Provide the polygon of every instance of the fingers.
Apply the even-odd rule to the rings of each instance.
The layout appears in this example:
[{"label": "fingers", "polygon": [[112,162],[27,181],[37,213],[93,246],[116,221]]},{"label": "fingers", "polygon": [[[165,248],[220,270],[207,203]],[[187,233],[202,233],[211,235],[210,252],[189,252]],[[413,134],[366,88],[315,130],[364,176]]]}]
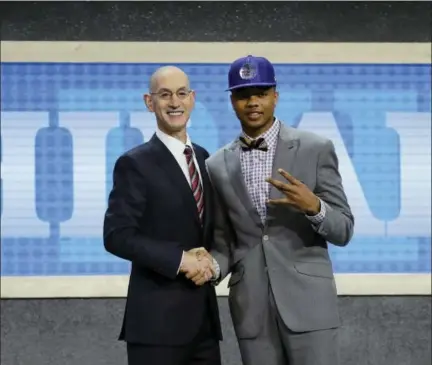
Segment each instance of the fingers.
[{"label": "fingers", "polygon": [[198,247],[185,252],[189,258],[189,265],[185,268],[184,273],[186,278],[191,280],[197,285],[202,285],[209,281],[213,277],[215,273],[215,269],[213,266],[213,258],[209,252],[203,247]]},{"label": "fingers", "polygon": [[212,256],[208,252],[204,250],[205,251],[198,251],[196,254],[196,255],[198,259],[199,260],[203,260],[201,259],[205,258],[211,261],[212,260]]},{"label": "fingers", "polygon": [[267,178],[266,181],[267,182],[271,184],[276,188],[282,192],[286,192],[287,193],[295,191],[294,190],[292,185],[284,183],[278,180],[274,179],[270,177],[271,178]]},{"label": "fingers", "polygon": [[209,269],[206,270],[198,272],[196,275],[186,275],[188,278],[189,279],[193,281],[196,285],[202,285],[209,281],[213,276],[213,274],[211,270]]},{"label": "fingers", "polygon": [[197,261],[199,260],[195,258],[196,261],[191,265],[190,269],[186,272],[185,276],[189,279],[193,278],[193,277],[202,275],[204,274],[206,269],[207,269],[202,263],[201,265],[201,261]]},{"label": "fingers", "polygon": [[194,281],[197,280],[201,279],[201,278],[206,276],[206,271],[204,270],[199,269],[197,270],[187,272],[185,276],[189,279]]},{"label": "fingers", "polygon": [[195,277],[192,278],[192,281],[198,286],[204,285],[206,283],[211,280],[212,276],[213,276],[211,271],[209,270],[205,272],[204,275],[199,276]]},{"label": "fingers", "polygon": [[212,260],[212,257],[210,253],[203,247],[198,247],[200,248],[195,248],[188,251],[189,252],[194,253],[199,260],[200,260],[205,257],[206,257],[210,260]]},{"label": "fingers", "polygon": [[210,269],[212,278],[216,273],[216,268],[214,264],[213,266],[213,259],[210,263]]},{"label": "fingers", "polygon": [[215,270],[210,260],[205,257],[205,258],[197,261],[195,266],[193,270],[188,271],[185,275],[188,279],[192,280],[196,285],[203,285],[213,277]]},{"label": "fingers", "polygon": [[301,184],[301,182],[295,178],[290,174],[289,173],[282,169],[278,169],[278,172],[293,185],[297,185]]},{"label": "fingers", "polygon": [[[284,183],[271,177],[267,178],[266,181],[271,184],[280,191],[285,194],[291,195],[295,195],[298,194],[299,190],[299,186],[302,185],[302,182],[293,177],[293,176],[284,170],[282,169],[278,169],[278,172],[290,183]],[[280,203],[285,203],[286,205],[286,201],[282,202],[279,202]],[[279,204],[277,202],[274,204]]]},{"label": "fingers", "polygon": [[206,249],[203,247],[196,247],[198,248],[189,249],[191,250],[187,251],[195,254],[199,253],[201,254],[208,253]]}]

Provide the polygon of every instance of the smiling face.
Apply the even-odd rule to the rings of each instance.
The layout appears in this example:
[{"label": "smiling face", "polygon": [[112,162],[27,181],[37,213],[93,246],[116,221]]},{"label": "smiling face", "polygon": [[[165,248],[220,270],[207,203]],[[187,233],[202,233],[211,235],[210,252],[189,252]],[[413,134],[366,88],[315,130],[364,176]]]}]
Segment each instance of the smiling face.
[{"label": "smiling face", "polygon": [[144,100],[149,111],[155,113],[156,118],[159,129],[170,135],[185,134],[186,130],[186,126],[194,106],[195,100],[194,92],[190,90],[188,77],[181,69],[171,66],[160,68],[152,77],[150,84],[150,92],[144,96]]},{"label": "smiling face", "polygon": [[255,87],[247,87],[231,91],[231,103],[236,114],[242,125],[242,128],[247,135],[254,138],[260,135],[269,129],[273,123],[274,117],[274,112],[278,98],[278,93],[274,87],[269,88]]}]

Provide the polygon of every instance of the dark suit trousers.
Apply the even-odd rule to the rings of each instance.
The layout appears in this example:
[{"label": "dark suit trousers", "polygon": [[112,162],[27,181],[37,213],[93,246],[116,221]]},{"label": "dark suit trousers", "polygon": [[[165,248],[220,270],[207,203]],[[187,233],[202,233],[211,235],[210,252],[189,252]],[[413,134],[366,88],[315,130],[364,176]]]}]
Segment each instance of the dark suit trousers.
[{"label": "dark suit trousers", "polygon": [[[204,318],[202,326],[198,334],[190,344],[182,346],[160,346],[135,344],[127,343],[128,365],[221,365],[220,348],[217,333],[211,320],[211,316],[208,315]],[[160,324],[163,325],[170,325],[168,323]]]}]

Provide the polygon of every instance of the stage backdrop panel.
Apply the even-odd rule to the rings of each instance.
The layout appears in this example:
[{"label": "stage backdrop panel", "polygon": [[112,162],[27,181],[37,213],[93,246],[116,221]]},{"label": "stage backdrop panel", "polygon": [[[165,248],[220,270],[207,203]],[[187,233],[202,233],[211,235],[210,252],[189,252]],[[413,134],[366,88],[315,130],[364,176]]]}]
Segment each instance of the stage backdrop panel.
[{"label": "stage backdrop panel", "polygon": [[[136,60],[129,62],[125,53],[123,62],[113,62],[107,54],[89,51],[88,61],[79,49],[71,49],[71,61],[56,60],[56,43],[48,46],[54,55],[31,56],[19,43],[9,44],[6,61],[1,64],[1,252],[2,296],[117,296],[125,293],[130,264],[105,252],[102,240],[103,217],[112,183],[112,172],[115,161],[123,152],[150,139],[155,129],[155,117],[146,111],[142,97],[147,88],[150,75],[168,60],[152,54],[150,62]],[[302,62],[302,57],[289,54],[284,61],[278,58],[275,65],[280,97],[276,114],[289,126],[314,132],[331,139],[335,146],[346,193],[356,219],[355,234],[350,244],[343,248],[329,247],[341,293],[375,294],[430,293],[431,248],[431,65],[419,56],[419,62],[375,62],[372,55],[370,62],[352,62],[330,61]],[[213,62],[198,62],[198,51],[189,61],[175,62],[190,76],[191,86],[196,92],[196,107],[188,127],[191,139],[212,153],[239,135],[239,123],[232,111],[226,89],[229,64],[237,55],[232,52]],[[284,44],[271,46],[283,53]],[[221,287],[218,294],[226,294],[226,288]],[[343,54],[343,45],[339,45],[339,53]]]}]

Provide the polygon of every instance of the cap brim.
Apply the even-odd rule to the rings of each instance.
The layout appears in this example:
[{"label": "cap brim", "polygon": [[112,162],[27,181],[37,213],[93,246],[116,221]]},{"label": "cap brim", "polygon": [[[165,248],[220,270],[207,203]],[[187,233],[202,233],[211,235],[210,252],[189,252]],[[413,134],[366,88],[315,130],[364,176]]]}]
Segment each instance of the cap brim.
[{"label": "cap brim", "polygon": [[271,87],[276,86],[276,83],[272,82],[274,83],[250,83],[237,85],[229,88],[224,91],[230,91],[239,89],[244,88],[257,87],[264,86]]}]

